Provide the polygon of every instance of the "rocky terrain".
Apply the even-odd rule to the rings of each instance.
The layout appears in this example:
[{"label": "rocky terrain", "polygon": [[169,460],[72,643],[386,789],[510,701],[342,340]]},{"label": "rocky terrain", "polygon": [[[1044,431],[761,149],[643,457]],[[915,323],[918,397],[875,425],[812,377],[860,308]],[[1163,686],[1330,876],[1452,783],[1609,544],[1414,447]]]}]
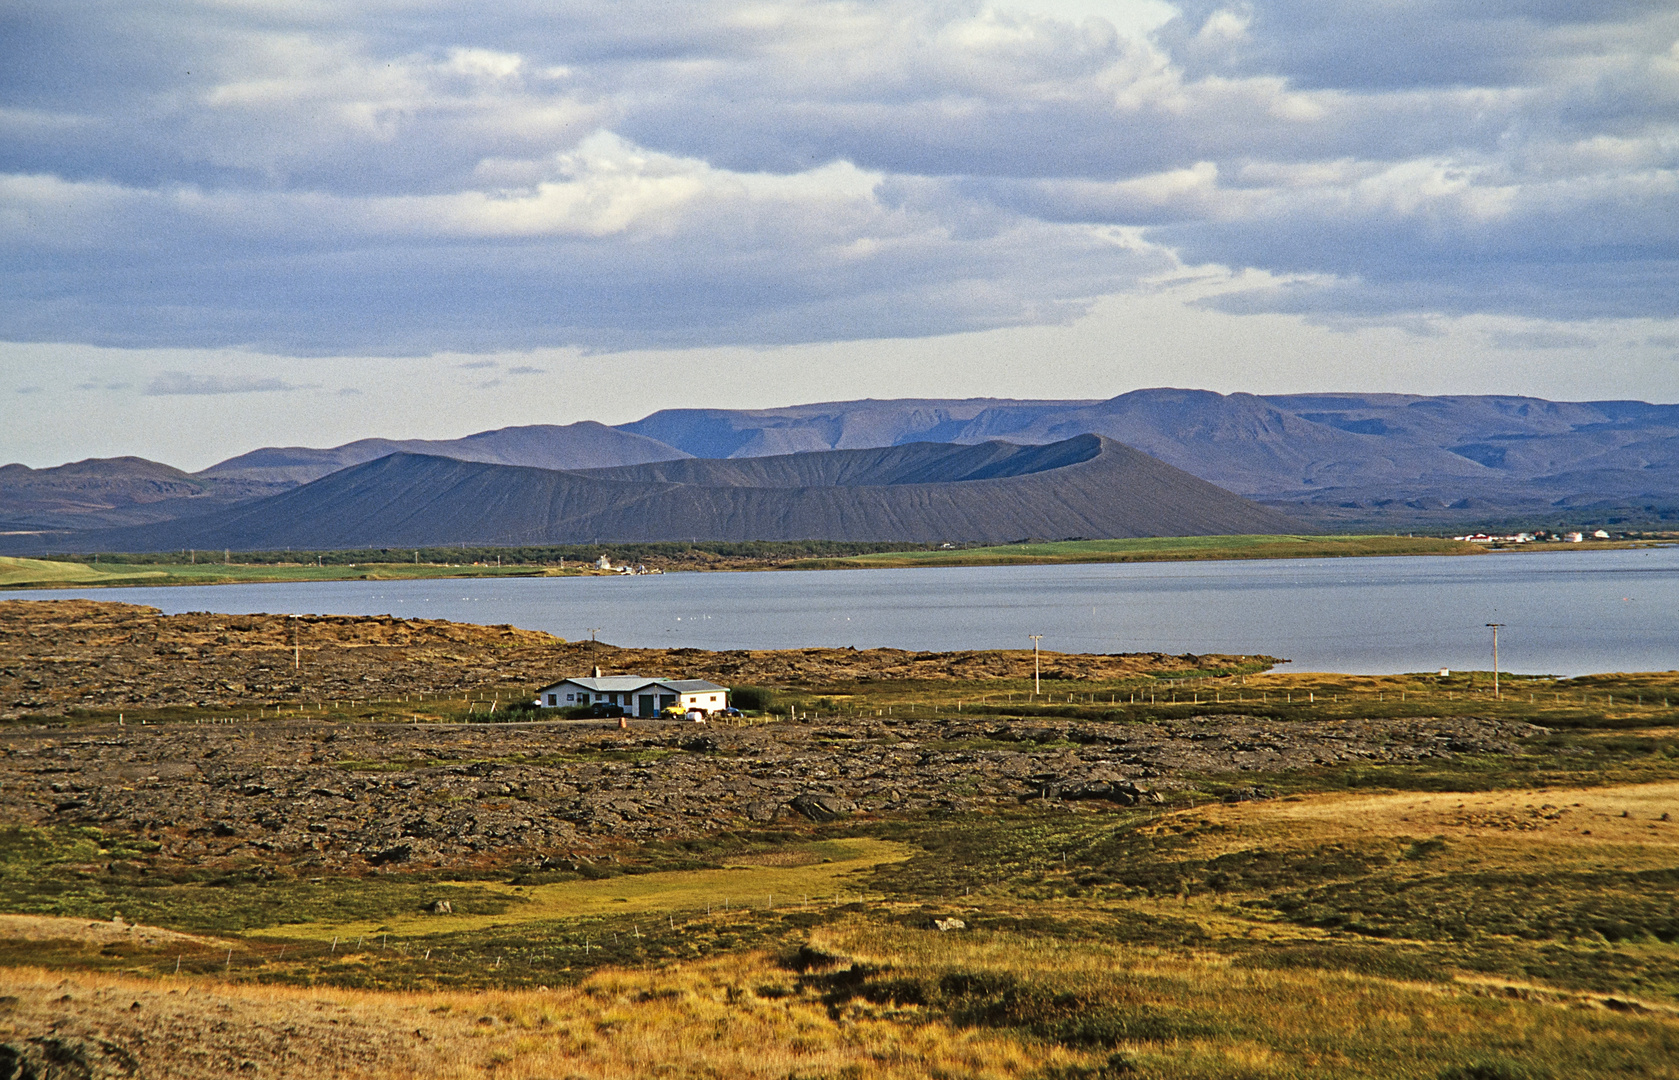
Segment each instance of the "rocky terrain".
[{"label": "rocky terrain", "polygon": [[[88,871],[140,875],[159,865],[268,863],[356,870],[498,862],[513,857],[569,866],[619,842],[691,835],[753,823],[923,811],[1034,799],[1138,804],[1198,777],[1223,776],[1217,790],[1252,796],[1269,773],[1348,761],[1408,761],[1465,753],[1510,753],[1536,727],[1481,718],[1289,721],[1230,715],[1144,723],[977,718],[833,717],[740,726],[547,720],[505,724],[346,722],[345,701],[498,690],[509,700],[546,681],[591,667],[822,691],[823,687],[999,685],[1031,675],[1030,652],[913,653],[894,650],[809,649],[766,652],[620,649],[515,629],[389,618],[163,615],[152,608],[83,601],[0,602],[0,694],[9,724],[0,728],[0,824],[91,826],[135,840],[136,855]],[[1264,667],[1269,657],[1043,655],[1046,678],[1098,681],[1217,667]],[[332,702],[321,718],[276,718],[271,705]],[[425,703],[401,706],[425,722]]]},{"label": "rocky terrain", "polygon": [[[72,709],[102,710],[180,707],[253,710],[282,704],[388,699],[504,688],[527,690],[601,666],[606,672],[709,679],[724,684],[817,687],[873,681],[1030,679],[1034,670],[1031,651],[1000,650],[941,653],[823,648],[790,650],[709,652],[695,649],[622,649],[603,643],[573,642],[522,629],[392,617],[189,614],[166,616],[152,607],[80,600],[0,601],[0,720],[62,715]],[[1276,661],[1269,657],[1042,653],[1045,679],[1109,680],[1214,667],[1258,669]]]},{"label": "rocky terrain", "polygon": [[[569,869],[615,841],[691,835],[753,823],[978,806],[990,801],[1097,799],[1128,806],[1150,800],[1194,774],[1247,774],[1254,786],[1230,788],[1232,799],[1260,795],[1265,774],[1323,763],[1412,761],[1462,753],[1509,754],[1535,727],[1476,719],[1290,723],[1221,717],[1155,724],[1048,725],[1026,721],[779,723],[736,728],[636,722],[628,732],[591,723],[447,726],[286,723],[9,730],[0,735],[0,774],[7,822],[90,826],[151,841],[154,862],[226,865],[257,861],[338,868],[456,865],[518,857]],[[129,861],[88,870],[141,875],[153,864]]]}]

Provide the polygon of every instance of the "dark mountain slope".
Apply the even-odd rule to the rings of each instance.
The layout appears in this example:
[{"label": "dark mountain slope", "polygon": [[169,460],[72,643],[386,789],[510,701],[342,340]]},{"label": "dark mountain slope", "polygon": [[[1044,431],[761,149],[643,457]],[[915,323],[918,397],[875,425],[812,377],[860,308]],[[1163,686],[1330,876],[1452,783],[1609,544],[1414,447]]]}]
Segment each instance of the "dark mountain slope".
[{"label": "dark mountain slope", "polygon": [[[1300,531],[1296,522],[1097,435],[1081,437],[1051,446],[1019,447],[996,443],[972,448],[930,444],[865,451],[846,451],[735,463],[666,463],[591,472],[563,472],[399,454],[336,473],[298,489],[212,515],[135,529],[111,530],[79,538],[89,550],[337,548],[706,539],[807,539],[1000,542],[1025,537],[1115,537]],[[684,471],[701,482],[674,482],[664,477]]]},{"label": "dark mountain slope", "polygon": [[691,459],[609,469],[589,470],[586,475],[600,479],[764,488],[901,485],[971,481],[1039,473],[1087,461],[1100,451],[1097,439],[1077,437],[1049,445],[1021,446],[999,441],[968,445],[922,442],[875,448],[734,459]]},{"label": "dark mountain slope", "polygon": [[243,483],[203,479],[154,461],[132,456],[106,459],[89,459],[51,468],[33,469],[17,463],[0,467],[0,517],[17,527],[60,529],[94,528],[148,523],[198,513],[267,492]]},{"label": "dark mountain slope", "polygon": [[366,439],[327,449],[298,447],[264,448],[223,461],[196,475],[208,478],[234,478],[288,485],[306,483],[336,471],[398,453],[416,453],[489,463],[521,465],[547,469],[586,469],[688,457],[687,453],[651,438],[588,420],[568,425],[529,425],[486,431],[455,440],[408,440]]},{"label": "dark mountain slope", "polygon": [[1537,524],[1560,517],[1655,522],[1679,516],[1679,406],[1619,401],[1565,403],[1515,396],[1423,396],[1390,394],[1224,395],[1206,391],[1159,388],[1128,393],[1106,401],[924,400],[835,402],[775,410],[669,410],[626,426],[692,451],[745,456],[767,441],[825,447],[871,439],[881,446],[932,437],[960,444],[1000,438],[1019,443],[1048,443],[1089,431],[1123,442],[1214,483],[1322,524],[1377,528],[1455,525],[1527,515]]}]

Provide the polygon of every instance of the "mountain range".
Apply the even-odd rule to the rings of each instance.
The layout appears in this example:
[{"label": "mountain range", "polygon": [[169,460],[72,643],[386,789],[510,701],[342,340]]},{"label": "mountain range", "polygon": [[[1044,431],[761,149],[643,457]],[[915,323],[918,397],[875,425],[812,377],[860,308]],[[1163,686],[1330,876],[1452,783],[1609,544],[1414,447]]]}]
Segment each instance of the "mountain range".
[{"label": "mountain range", "polygon": [[1335,530],[1453,529],[1507,523],[1535,525],[1658,524],[1679,519],[1679,406],[1630,401],[1558,402],[1519,396],[1427,396],[1384,394],[1223,395],[1207,391],[1162,388],[1138,391],[1105,400],[921,399],[847,401],[755,410],[674,409],[614,427],[592,422],[511,427],[451,440],[361,440],[333,448],[278,447],[254,450],[192,474],[139,458],[96,459],[47,469],[0,467],[0,530],[59,532],[141,525],[200,515],[294,488],[397,452],[481,463],[574,471],[695,458],[733,460],[930,442],[969,445],[993,440],[1039,446],[1086,434],[1099,434],[1313,526]]},{"label": "mountain range", "polygon": [[564,471],[398,453],[336,472],[282,494],[174,521],[82,533],[76,540],[83,550],[242,549],[538,545],[685,539],[1005,542],[1022,538],[1115,537],[1295,532],[1298,523],[1121,444],[1089,434],[1045,445],[912,443],[901,446],[728,460],[681,460],[604,469]]}]

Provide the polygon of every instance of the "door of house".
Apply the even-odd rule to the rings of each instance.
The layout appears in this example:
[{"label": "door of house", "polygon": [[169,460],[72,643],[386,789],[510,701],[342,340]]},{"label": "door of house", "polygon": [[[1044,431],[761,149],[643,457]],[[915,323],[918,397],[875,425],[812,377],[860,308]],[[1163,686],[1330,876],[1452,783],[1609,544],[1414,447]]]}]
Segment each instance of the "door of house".
[{"label": "door of house", "polygon": [[647,718],[655,716],[655,695],[640,695],[638,701],[638,706],[637,716]]}]

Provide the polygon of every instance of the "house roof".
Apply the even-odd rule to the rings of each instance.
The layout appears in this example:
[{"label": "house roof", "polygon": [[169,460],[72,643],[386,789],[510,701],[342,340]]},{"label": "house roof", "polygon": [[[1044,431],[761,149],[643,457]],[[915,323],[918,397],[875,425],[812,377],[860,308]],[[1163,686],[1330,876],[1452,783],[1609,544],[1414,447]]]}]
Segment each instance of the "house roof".
[{"label": "house roof", "polygon": [[725,691],[729,688],[704,680],[677,680],[655,679],[637,676],[606,676],[569,678],[542,688],[539,692],[545,692],[559,686],[569,684],[597,693],[624,693],[635,692],[650,686],[660,686],[679,693],[692,693],[710,691]]}]

